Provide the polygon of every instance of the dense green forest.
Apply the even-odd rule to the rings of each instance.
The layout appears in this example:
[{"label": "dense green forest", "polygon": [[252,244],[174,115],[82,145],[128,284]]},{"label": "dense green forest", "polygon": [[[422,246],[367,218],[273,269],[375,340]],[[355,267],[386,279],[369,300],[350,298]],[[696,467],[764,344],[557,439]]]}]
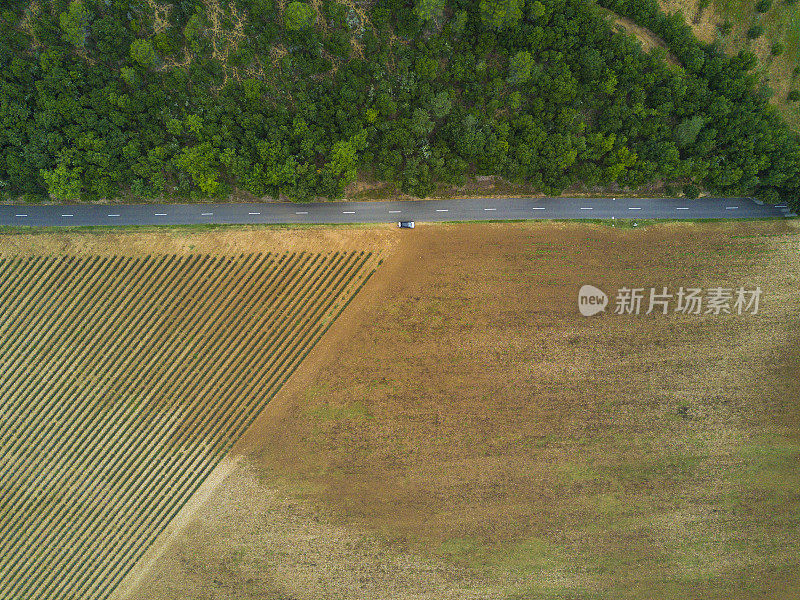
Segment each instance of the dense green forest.
[{"label": "dense green forest", "polygon": [[613,32],[604,9],[588,0],[338,0],[181,0],[172,4],[150,0],[4,0],[0,20],[0,178],[3,198],[78,200],[124,197],[226,197],[235,187],[258,196],[285,195],[294,200],[340,196],[357,175],[396,183],[407,193],[424,197],[438,184],[459,184],[471,175],[498,175],[554,195],[573,185],[637,187],[660,181],[694,196],[700,188],[725,195],[750,195],[797,204],[800,199],[800,142],[770,107],[752,72],[756,57],[746,51],[728,59],[717,47],[698,43],[680,17],[660,14],[654,0],[600,0],[600,4],[651,29],[665,41],[677,64],[661,48],[645,54],[636,39]]}]

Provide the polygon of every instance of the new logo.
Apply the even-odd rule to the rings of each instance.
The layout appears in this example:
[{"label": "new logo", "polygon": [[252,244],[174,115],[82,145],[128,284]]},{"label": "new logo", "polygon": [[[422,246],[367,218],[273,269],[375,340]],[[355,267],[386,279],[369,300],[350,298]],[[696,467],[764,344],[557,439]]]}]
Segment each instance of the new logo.
[{"label": "new logo", "polygon": [[600,312],[604,311],[608,303],[608,296],[601,290],[591,285],[584,285],[579,289],[578,300],[578,306],[580,313],[584,316],[592,316]]}]

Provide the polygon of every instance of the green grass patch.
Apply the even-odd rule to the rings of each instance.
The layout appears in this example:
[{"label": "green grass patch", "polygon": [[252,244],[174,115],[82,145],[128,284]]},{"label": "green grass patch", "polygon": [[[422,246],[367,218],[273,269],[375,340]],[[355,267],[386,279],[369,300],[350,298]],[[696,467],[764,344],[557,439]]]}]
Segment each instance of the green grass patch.
[{"label": "green grass patch", "polygon": [[584,587],[571,587],[568,589],[556,589],[548,588],[543,585],[538,585],[515,593],[507,597],[507,600],[597,600],[607,597],[595,590],[590,590]]},{"label": "green grass patch", "polygon": [[800,443],[779,439],[764,438],[741,446],[737,450],[736,454],[741,463],[732,475],[731,481],[740,491],[757,490],[774,498],[794,497],[800,500]]},{"label": "green grass patch", "polygon": [[605,479],[597,469],[591,464],[584,462],[565,462],[558,465],[558,472],[562,481],[566,483],[580,483]]},{"label": "green grass patch", "polygon": [[641,485],[654,481],[671,482],[683,482],[696,475],[701,463],[706,458],[703,456],[691,455],[679,453],[671,453],[658,457],[644,456],[638,460],[634,460],[623,463],[615,469],[619,478],[624,481]]},{"label": "green grass patch", "polygon": [[496,545],[487,544],[484,540],[473,537],[456,537],[448,539],[440,544],[437,554],[451,562],[477,570],[498,569],[520,574],[534,571],[561,570],[566,562],[564,553],[548,540],[534,536],[511,543]]}]

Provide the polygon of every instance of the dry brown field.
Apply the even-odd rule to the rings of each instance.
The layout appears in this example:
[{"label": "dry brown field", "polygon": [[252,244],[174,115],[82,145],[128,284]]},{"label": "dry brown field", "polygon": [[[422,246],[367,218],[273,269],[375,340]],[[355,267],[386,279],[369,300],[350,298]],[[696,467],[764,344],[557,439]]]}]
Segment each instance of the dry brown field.
[{"label": "dry brown field", "polygon": [[[587,223],[508,223],[419,225],[414,231],[362,228],[358,235],[385,237],[384,263],[235,447],[225,465],[123,583],[115,597],[142,600],[192,599],[583,598],[783,599],[800,596],[800,280],[797,263],[800,229],[795,222],[650,223],[636,228]],[[576,297],[579,287],[589,282],[610,293],[621,287],[762,287],[762,304],[757,315],[578,315]],[[279,231],[269,235],[299,236],[309,232]]]}]

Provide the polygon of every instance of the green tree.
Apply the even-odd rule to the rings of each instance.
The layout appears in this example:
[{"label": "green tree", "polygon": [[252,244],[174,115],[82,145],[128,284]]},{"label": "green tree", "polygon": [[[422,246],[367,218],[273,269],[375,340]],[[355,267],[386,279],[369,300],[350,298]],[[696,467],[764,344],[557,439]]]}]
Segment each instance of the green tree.
[{"label": "green tree", "polygon": [[444,118],[446,116],[450,113],[452,106],[452,102],[450,94],[447,90],[443,90],[434,96],[431,102],[431,111],[434,117],[438,119]]},{"label": "green tree", "polygon": [[62,38],[69,43],[77,47],[85,47],[90,16],[89,11],[85,8],[81,0],[73,0],[69,5],[68,10],[60,14],[59,19],[59,23],[63,32]]},{"label": "green tree", "polygon": [[136,70],[131,67],[127,66],[123,66],[120,70],[120,76],[126,83],[132,87],[136,87],[139,83],[139,78],[137,75]]},{"label": "green tree", "polygon": [[166,129],[171,135],[178,136],[183,133],[183,124],[181,120],[173,118],[169,118],[166,123]]},{"label": "green tree", "polygon": [[203,128],[203,120],[201,116],[196,114],[190,114],[185,117],[185,124],[187,129],[196,136],[199,137]]},{"label": "green tree", "polygon": [[323,190],[331,197],[336,198],[341,197],[347,185],[356,179],[357,152],[357,142],[353,140],[335,142],[330,159],[323,169],[322,174]]},{"label": "green tree", "polygon": [[146,197],[152,197],[163,193],[166,182],[165,171],[166,164],[165,163],[166,149],[162,146],[158,146],[149,150],[146,156],[139,156],[137,160],[132,164],[131,169],[133,173],[137,176],[132,182],[131,188],[135,195]]},{"label": "green tree", "polygon": [[508,81],[512,83],[522,84],[527,82],[530,78],[532,68],[534,64],[534,59],[530,52],[525,51],[521,51],[514,54],[509,61],[509,74]]},{"label": "green tree", "polygon": [[155,62],[156,56],[152,45],[148,40],[140,39],[136,39],[131,43],[130,50],[130,56],[133,61],[146,69],[150,67]]},{"label": "green tree", "polygon": [[545,15],[546,11],[544,4],[538,0],[534,0],[534,1],[530,3],[528,13],[530,19],[534,20],[539,19]]},{"label": "green tree", "polygon": [[414,68],[417,75],[423,80],[432,81],[435,77],[439,66],[437,61],[433,58],[429,56],[421,56],[415,63]]},{"label": "green tree", "polygon": [[521,18],[524,0],[481,0],[479,5],[482,20],[485,25],[492,28],[497,29],[514,28]]},{"label": "green tree", "polygon": [[315,13],[313,8],[307,3],[299,1],[293,1],[287,5],[284,14],[284,24],[287,30],[297,31],[308,27],[312,25],[315,19]]},{"label": "green tree", "polygon": [[47,191],[51,198],[63,201],[76,201],[81,198],[82,184],[81,176],[83,168],[75,164],[75,152],[63,152],[55,168],[51,170],[41,169],[41,175],[45,182],[47,187]]},{"label": "green tree", "polygon": [[445,0],[417,0],[414,11],[421,20],[438,22],[442,16],[445,4]]},{"label": "green tree", "polygon": [[433,130],[434,124],[430,117],[429,113],[425,110],[421,108],[416,108],[414,110],[410,125],[411,131],[418,137],[423,138],[428,136],[431,132]]},{"label": "green tree", "polygon": [[173,158],[173,164],[179,170],[189,174],[193,182],[205,196],[211,196],[215,195],[220,187],[219,178],[218,155],[216,149],[208,142],[204,142],[198,145],[182,149],[180,153]]},{"label": "green tree", "polygon": [[458,36],[462,34],[466,26],[468,19],[468,12],[465,10],[461,10],[456,12],[452,19],[450,23],[450,31],[454,36]]},{"label": "green tree", "polygon": [[675,140],[678,148],[683,149],[693,145],[695,142],[700,131],[708,121],[708,118],[702,115],[695,115],[694,117],[686,118],[679,123],[675,129]]}]

